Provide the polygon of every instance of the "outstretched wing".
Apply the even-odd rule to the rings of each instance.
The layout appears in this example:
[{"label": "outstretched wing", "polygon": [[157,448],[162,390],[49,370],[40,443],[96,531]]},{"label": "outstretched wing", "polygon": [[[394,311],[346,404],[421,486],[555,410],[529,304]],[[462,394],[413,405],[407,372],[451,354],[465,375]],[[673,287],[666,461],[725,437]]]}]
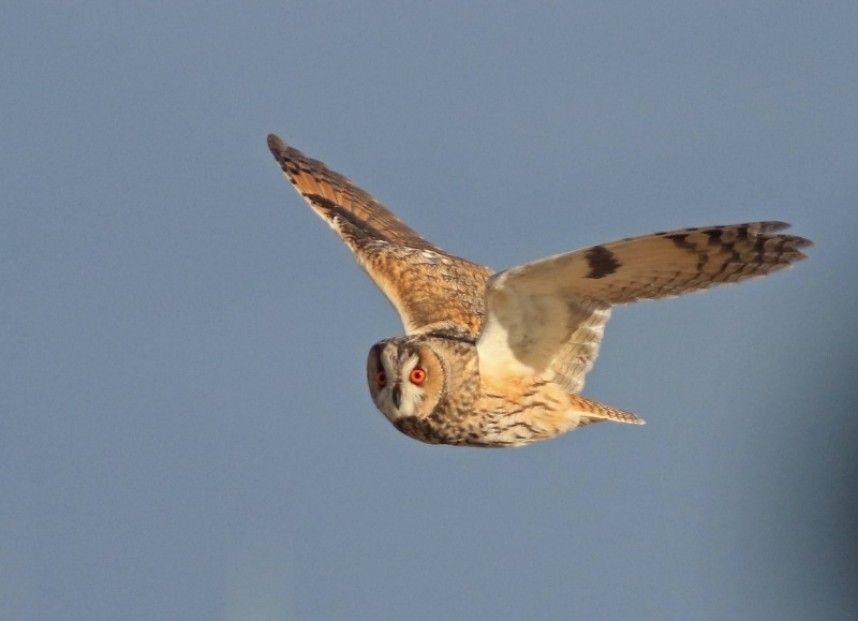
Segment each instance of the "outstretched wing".
[{"label": "outstretched wing", "polygon": [[357,260],[397,310],[407,333],[432,331],[475,336],[479,333],[483,314],[485,284],[491,273],[489,269],[449,254],[422,238],[377,201],[373,196],[357,187],[345,177],[328,169],[322,162],[307,157],[298,150],[288,146],[275,134],[268,135],[268,146],[286,176],[319,216],[327,222],[351,249]]},{"label": "outstretched wing", "polygon": [[807,258],[799,249],[813,245],[808,239],[777,233],[789,225],[779,222],[760,222],[745,224],[692,228],[631,238],[546,258],[496,274],[487,284],[487,316],[478,344],[481,372],[540,375],[563,386],[571,392],[579,392],[597,355],[604,328],[612,305],[676,296],[721,284],[737,282],[789,267],[792,263]]}]

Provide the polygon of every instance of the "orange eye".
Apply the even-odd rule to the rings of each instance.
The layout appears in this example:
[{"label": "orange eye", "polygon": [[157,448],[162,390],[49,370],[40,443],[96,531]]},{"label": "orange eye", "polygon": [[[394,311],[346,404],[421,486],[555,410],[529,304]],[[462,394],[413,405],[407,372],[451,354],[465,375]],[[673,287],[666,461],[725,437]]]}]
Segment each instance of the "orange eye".
[{"label": "orange eye", "polygon": [[375,376],[375,380],[378,385],[382,387],[386,385],[386,375],[384,371],[378,371]]},{"label": "orange eye", "polygon": [[414,368],[410,373],[409,378],[412,383],[418,385],[422,384],[426,379],[427,376],[426,371],[421,368]]}]

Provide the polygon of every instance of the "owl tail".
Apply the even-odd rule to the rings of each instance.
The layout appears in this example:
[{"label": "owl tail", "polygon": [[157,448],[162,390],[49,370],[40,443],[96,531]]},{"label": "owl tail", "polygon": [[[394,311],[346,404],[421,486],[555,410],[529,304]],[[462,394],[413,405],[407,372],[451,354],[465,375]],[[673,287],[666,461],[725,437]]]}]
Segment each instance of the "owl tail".
[{"label": "owl tail", "polygon": [[573,411],[581,416],[581,425],[604,420],[608,420],[621,423],[640,425],[645,424],[645,420],[631,413],[576,395],[570,395]]}]

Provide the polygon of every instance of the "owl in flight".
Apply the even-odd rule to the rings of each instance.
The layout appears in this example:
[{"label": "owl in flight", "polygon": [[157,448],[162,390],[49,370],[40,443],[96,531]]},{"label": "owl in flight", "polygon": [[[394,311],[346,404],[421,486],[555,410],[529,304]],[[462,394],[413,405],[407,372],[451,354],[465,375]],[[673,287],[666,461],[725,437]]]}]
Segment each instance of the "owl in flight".
[{"label": "owl in flight", "polygon": [[309,205],[333,228],[400,315],[406,335],[383,340],[369,349],[367,376],[372,400],[384,415],[399,431],[425,443],[488,447],[521,446],[598,421],[644,424],[636,415],[580,396],[585,377],[596,359],[605,326],[614,305],[675,296],[769,274],[807,257],[799,250],[812,244],[805,238],[779,233],[789,225],[778,221],[689,228],[624,239],[553,256],[499,272],[452,255],[422,238],[370,195],[317,160],[311,159],[271,134],[267,144],[284,173]]}]

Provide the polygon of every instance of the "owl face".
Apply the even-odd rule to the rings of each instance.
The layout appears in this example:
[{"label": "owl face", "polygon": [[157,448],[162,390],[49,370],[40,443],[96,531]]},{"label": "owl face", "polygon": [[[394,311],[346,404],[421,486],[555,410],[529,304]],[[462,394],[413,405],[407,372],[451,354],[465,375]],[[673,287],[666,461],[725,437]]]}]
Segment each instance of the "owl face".
[{"label": "owl face", "polygon": [[440,357],[427,341],[407,336],[380,341],[370,349],[367,364],[367,376],[372,398],[379,410],[393,423],[406,418],[423,418],[431,414],[446,392],[446,370]]}]

